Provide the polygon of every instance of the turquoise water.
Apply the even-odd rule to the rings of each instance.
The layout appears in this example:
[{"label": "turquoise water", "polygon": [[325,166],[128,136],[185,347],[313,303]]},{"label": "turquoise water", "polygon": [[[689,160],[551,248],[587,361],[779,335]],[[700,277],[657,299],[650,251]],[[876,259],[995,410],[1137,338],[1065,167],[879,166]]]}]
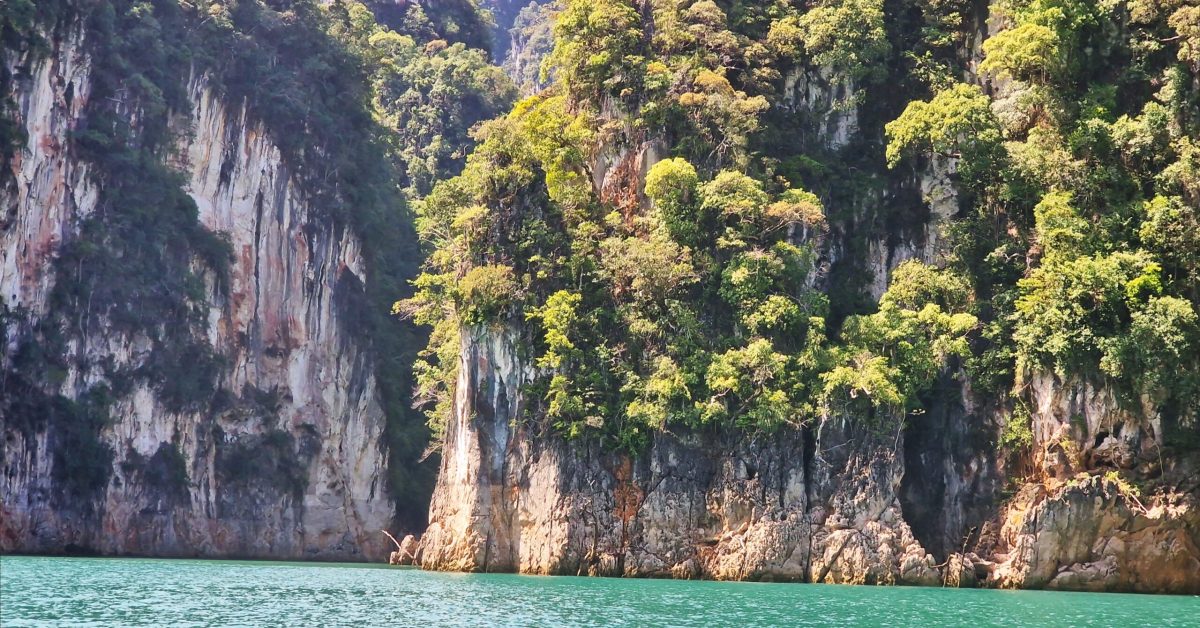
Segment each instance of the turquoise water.
[{"label": "turquoise water", "polygon": [[33,625],[103,626],[126,625],[210,626],[215,625],[327,626],[331,625],[598,626],[932,626],[993,625],[1016,626],[1200,626],[1200,597],[843,586],[452,574],[368,565],[188,560],[1,557],[0,562],[0,624],[6,628]]}]

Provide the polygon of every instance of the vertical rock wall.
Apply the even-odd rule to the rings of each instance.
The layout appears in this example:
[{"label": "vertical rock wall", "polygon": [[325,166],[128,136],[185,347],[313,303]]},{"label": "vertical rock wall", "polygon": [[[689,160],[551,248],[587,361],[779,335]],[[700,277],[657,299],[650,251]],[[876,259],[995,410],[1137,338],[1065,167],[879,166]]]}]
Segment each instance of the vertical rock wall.
[{"label": "vertical rock wall", "polygon": [[1028,380],[1032,409],[1032,472],[1000,513],[995,581],[1001,586],[1091,590],[1123,590],[1147,592],[1194,593],[1200,591],[1200,463],[1194,455],[1177,456],[1163,448],[1162,424],[1156,408],[1147,399],[1138,413],[1122,406],[1108,389],[1039,373]]},{"label": "vertical rock wall", "polygon": [[[971,407],[963,390],[949,378],[925,415],[911,417],[905,429],[888,435],[853,427],[857,421],[831,420],[810,429],[755,435],[721,430],[659,434],[645,453],[632,457],[543,432],[521,389],[536,373],[521,359],[520,334],[514,329],[464,330],[458,388],[427,529],[417,559],[425,568],[442,570],[855,583],[1017,587],[1186,593],[1200,591],[1200,514],[1193,485],[1139,497],[1117,478],[1100,473],[1107,462],[1153,464],[1147,456],[1155,450],[1152,426],[1117,411],[1105,392],[1041,377],[1034,383],[1041,405],[1034,416],[1035,452],[1047,471],[1024,477],[995,459],[993,411]],[[1166,477],[1195,478],[1195,469],[1178,460],[1167,462]],[[1097,443],[1077,450],[1062,470],[1057,455],[1066,442]],[[1002,501],[1000,491],[1013,484],[1021,488],[1013,498]]]},{"label": "vertical rock wall", "polygon": [[[110,480],[95,503],[70,503],[56,491],[52,458],[60,444],[51,432],[14,429],[5,416],[0,479],[0,551],[43,551],[83,548],[106,553],[344,559],[383,558],[389,543],[381,533],[394,512],[385,484],[384,421],[367,347],[345,321],[339,303],[361,289],[367,277],[359,239],[311,206],[265,129],[249,120],[244,107],[228,107],[198,78],[190,82],[191,110],[180,112],[181,141],[176,159],[205,228],[228,234],[235,253],[228,285],[219,287],[208,277],[207,341],[225,360],[216,401],[199,412],[172,412],[146,383],[136,383],[112,405],[112,419],[100,438],[115,453]],[[48,310],[57,247],[76,236],[80,220],[97,210],[98,183],[71,151],[68,134],[78,123],[89,94],[89,60],[77,28],[53,43],[52,53],[31,63],[29,75],[17,78],[15,99],[29,140],[9,166],[15,181],[0,193],[0,295],[8,309],[22,313],[20,323],[10,323],[0,364],[11,369],[13,353]],[[73,397],[105,378],[101,363],[134,370],[146,361],[152,342],[145,334],[104,333],[73,337],[69,344],[68,368],[60,387],[45,392]],[[162,467],[177,456],[181,455],[187,476],[182,490],[163,490]]]},{"label": "vertical rock wall", "polygon": [[[588,442],[565,442],[538,419],[536,402],[525,403],[521,386],[536,375],[523,360],[519,328],[464,330],[455,410],[450,420],[441,471],[418,561],[426,568],[470,571],[792,580],[819,582],[935,584],[1155,592],[1200,593],[1200,509],[1196,459],[1163,457],[1162,422],[1149,404],[1136,413],[1122,408],[1108,390],[1042,373],[1027,374],[1033,436],[1028,459],[1004,459],[998,444],[1005,423],[1020,420],[1009,406],[977,406],[968,384],[946,373],[923,414],[910,416],[900,433],[880,434],[862,430],[853,416],[804,429],[757,436],[725,431],[658,434],[647,451],[633,457],[606,451]],[[844,233],[832,233],[823,261],[833,264],[851,254],[863,254],[870,296],[881,297],[893,269],[908,258],[939,264],[947,251],[941,228],[959,212],[954,159],[933,159],[877,202],[901,203],[900,222],[851,252]],[[796,116],[803,142],[830,154],[852,149],[862,132],[852,83],[820,68],[800,68],[785,77],[783,106]],[[636,177],[667,149],[631,139],[608,144],[590,169],[597,195],[620,207],[623,199],[610,190],[637,189]],[[989,27],[987,2],[975,2],[962,54],[972,81]],[[1116,471],[1148,480],[1145,495]]]},{"label": "vertical rock wall", "polygon": [[512,330],[477,329],[465,331],[454,415],[448,427],[441,471],[432,504],[430,526],[422,539],[419,561],[425,568],[476,571],[518,571],[524,573],[694,577],[864,583],[938,583],[934,558],[922,549],[905,522],[898,494],[903,470],[903,434],[858,433],[831,421],[820,429],[753,436],[721,431],[657,436],[648,453],[635,457],[605,451],[591,444],[569,444],[552,434],[539,433],[528,414],[521,387],[534,373],[518,357],[519,334]]}]

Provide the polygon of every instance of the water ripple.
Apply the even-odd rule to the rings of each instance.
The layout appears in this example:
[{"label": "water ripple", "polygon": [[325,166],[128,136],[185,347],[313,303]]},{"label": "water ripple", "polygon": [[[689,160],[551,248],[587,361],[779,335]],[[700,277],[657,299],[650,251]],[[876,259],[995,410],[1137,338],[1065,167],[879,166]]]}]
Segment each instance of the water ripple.
[{"label": "water ripple", "polygon": [[770,584],[448,574],[372,565],[187,560],[0,557],[0,623],[4,628],[26,626],[283,626],[390,625],[415,626],[923,626],[1106,626],[1123,625],[1200,626],[1200,598],[1103,594]]}]

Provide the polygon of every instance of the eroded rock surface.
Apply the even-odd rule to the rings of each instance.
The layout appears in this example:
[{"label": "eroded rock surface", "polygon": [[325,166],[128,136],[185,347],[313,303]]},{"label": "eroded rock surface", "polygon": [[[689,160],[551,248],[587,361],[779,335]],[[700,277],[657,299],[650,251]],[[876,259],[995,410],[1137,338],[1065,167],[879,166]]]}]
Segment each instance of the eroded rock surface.
[{"label": "eroded rock surface", "polygon": [[1001,534],[1009,548],[1006,560],[997,567],[995,577],[999,586],[1101,591],[1110,590],[1165,593],[1193,593],[1200,589],[1200,548],[1197,543],[1197,532],[1200,528],[1200,512],[1194,495],[1175,493],[1158,496],[1144,501],[1132,495],[1117,482],[1100,477],[1086,477],[1048,490],[1039,485],[1026,485],[1010,507]]},{"label": "eroded rock surface", "polygon": [[571,445],[552,435],[534,433],[519,420],[526,404],[519,385],[533,373],[514,349],[515,333],[478,330],[464,335],[458,397],[428,529],[421,542],[419,561],[425,568],[474,571],[812,581],[856,583],[929,583],[938,581],[934,558],[924,551],[905,522],[897,496],[902,472],[902,435],[882,436],[845,430],[831,423],[818,432],[787,431],[758,437],[723,431],[657,436],[647,454],[634,458],[593,447]]},{"label": "eroded rock surface", "polygon": [[[1050,476],[1029,480],[1011,502],[985,496],[1002,482],[985,443],[970,445],[971,433],[953,434],[971,407],[934,405],[928,418],[894,434],[877,434],[830,420],[821,427],[756,436],[724,431],[657,435],[646,454],[631,458],[533,429],[521,385],[536,374],[517,349],[516,331],[477,329],[464,333],[457,399],[427,531],[417,552],[420,566],[444,570],[857,583],[1185,592],[1200,591],[1199,524],[1195,495],[1184,490],[1141,501],[1095,467],[1066,484]],[[929,496],[911,486],[933,483],[941,494],[939,517],[931,517],[910,500]],[[1090,397],[1095,426],[1112,426],[1114,408]],[[1048,402],[1035,419],[1035,433],[1060,435],[1049,428],[1057,419]],[[1061,382],[1042,385],[1060,401],[1072,395]],[[907,438],[920,438],[917,452],[904,453]],[[1035,446],[1046,448],[1048,437],[1039,437]]]},{"label": "eroded rock surface", "polygon": [[[380,533],[394,511],[386,490],[385,458],[380,443],[384,422],[370,360],[347,324],[337,301],[361,288],[367,276],[359,239],[349,229],[338,227],[307,199],[268,134],[241,109],[223,104],[201,77],[191,81],[191,111],[179,112],[181,136],[177,160],[204,227],[228,235],[235,254],[227,286],[207,276],[207,342],[225,361],[219,383],[225,403],[194,411],[172,411],[149,385],[139,381],[114,401],[99,440],[113,451],[112,477],[94,501],[63,500],[55,484],[53,457],[63,445],[49,430],[21,429],[5,419],[0,480],[0,551],[57,552],[69,547],[106,553],[344,559],[385,558],[388,542]],[[0,294],[8,310],[21,312],[22,320],[7,330],[0,365],[11,370],[14,353],[48,311],[58,247],[77,236],[80,221],[97,210],[98,192],[88,165],[72,153],[67,135],[77,127],[89,94],[90,63],[80,28],[68,29],[46,57],[31,60],[28,75],[16,82],[15,103],[29,140],[11,163],[12,184],[0,190]],[[148,360],[152,334],[108,331],[73,337],[62,383],[45,393],[73,398],[107,379],[103,368],[136,370]],[[187,472],[168,491],[146,477],[162,477],[178,456]]]}]

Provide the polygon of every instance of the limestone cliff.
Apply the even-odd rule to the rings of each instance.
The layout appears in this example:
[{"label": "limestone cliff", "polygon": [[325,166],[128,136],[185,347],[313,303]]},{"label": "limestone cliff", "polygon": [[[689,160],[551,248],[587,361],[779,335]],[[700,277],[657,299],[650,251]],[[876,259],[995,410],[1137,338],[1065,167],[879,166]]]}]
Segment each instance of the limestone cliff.
[{"label": "limestone cliff", "polygon": [[[755,435],[726,430],[658,435],[647,452],[632,458],[588,444],[569,443],[536,427],[522,389],[535,373],[522,356],[514,330],[475,329],[464,333],[455,408],[446,436],[442,467],[417,561],[426,568],[445,570],[853,583],[1020,587],[1184,593],[1200,590],[1200,520],[1194,485],[1179,486],[1140,500],[1117,481],[1103,476],[1105,455],[1153,465],[1154,438],[1128,416],[1117,417],[1101,398],[1076,398],[1092,430],[1073,439],[1060,411],[1082,392],[1048,378],[1039,379],[1044,404],[1035,415],[1037,459],[1053,461],[1068,442],[1099,442],[1076,451],[1080,466],[1022,477],[996,457],[988,432],[996,427],[987,414],[971,407],[960,386],[948,378],[931,409],[894,434],[875,434],[834,418],[810,429]],[[1006,482],[1022,486],[1013,499],[1001,499]],[[1187,479],[1187,468],[1173,468],[1167,477]]]},{"label": "limestone cliff", "polygon": [[[155,387],[137,378],[124,390],[109,378],[113,372],[136,372],[148,362],[156,329],[127,333],[114,330],[70,335],[62,373],[42,394],[74,399],[97,384],[110,385],[115,398],[98,440],[112,453],[111,476],[92,499],[81,501],[63,497],[54,461],[75,455],[56,429],[16,425],[15,412],[4,418],[0,487],[0,551],[55,552],[70,549],[127,554],[343,559],[377,559],[391,544],[378,532],[389,524],[394,509],[387,491],[383,415],[369,350],[347,319],[343,301],[362,289],[367,272],[359,238],[347,227],[337,225],[309,200],[266,129],[249,117],[244,104],[223,102],[200,75],[189,81],[190,108],[173,116],[181,132],[174,160],[205,229],[227,235],[234,255],[225,283],[204,272],[207,328],[202,339],[222,359],[214,400],[202,408],[181,410],[164,402]],[[0,365],[11,373],[16,353],[48,315],[59,247],[78,237],[81,220],[105,210],[98,202],[102,184],[72,150],[71,135],[82,123],[91,92],[91,64],[84,28],[75,26],[54,37],[48,55],[10,55],[16,117],[28,138],[5,167],[12,183],[0,189],[0,299],[9,313]]]},{"label": "limestone cliff", "polygon": [[[428,569],[566,574],[1190,593],[1200,592],[1200,491],[1192,456],[1165,454],[1160,411],[1147,402],[1135,413],[1118,403],[1112,390],[1039,372],[1025,373],[1020,394],[1031,404],[1026,418],[1007,405],[981,402],[962,371],[944,372],[923,413],[909,415],[898,431],[882,434],[863,427],[861,417],[829,417],[805,428],[754,434],[731,428],[695,431],[669,427],[636,456],[613,452],[587,440],[567,441],[540,418],[541,400],[527,395],[538,374],[521,322],[462,329],[454,408],[447,425],[441,471],[416,561]],[[846,221],[867,234],[865,246],[850,251],[850,229],[838,224],[821,250],[816,280],[827,283],[829,266],[856,255],[866,271],[866,292],[878,301],[894,268],[909,258],[939,264],[946,254],[945,224],[960,212],[954,157],[934,156],[903,181],[860,203],[907,202],[906,221],[872,233],[869,225]],[[801,67],[784,76],[781,109],[797,121],[795,141],[837,153],[864,141],[853,82],[825,68]],[[625,130],[625,135],[597,150],[588,170],[596,197],[627,212],[635,205],[648,168],[671,151],[665,141]],[[986,2],[962,52],[972,81],[988,28]],[[1007,425],[1027,420],[1032,433],[1025,455],[1014,455],[999,446]],[[600,107],[602,117],[619,119],[614,107]]]},{"label": "limestone cliff", "polygon": [[[1033,470],[1014,497],[1001,509],[995,578],[998,585],[1066,589],[1193,593],[1200,590],[1200,487],[1196,480],[1196,458],[1164,454],[1162,427],[1157,410],[1148,403],[1139,415],[1122,410],[1110,391],[1042,374],[1029,382],[1035,404],[1033,415]],[[1118,470],[1141,480],[1142,489],[1123,480]]]},{"label": "limestone cliff", "polygon": [[526,405],[520,387],[530,372],[518,356],[511,333],[478,330],[465,335],[456,410],[448,431],[442,469],[420,555],[421,565],[432,569],[518,571],[525,573],[695,577],[871,583],[939,583],[933,559],[913,537],[897,497],[903,466],[902,435],[870,435],[831,424],[819,432],[795,432],[755,437],[722,431],[659,436],[648,453],[635,459],[587,446],[572,446],[551,435],[539,433],[519,418]]}]

